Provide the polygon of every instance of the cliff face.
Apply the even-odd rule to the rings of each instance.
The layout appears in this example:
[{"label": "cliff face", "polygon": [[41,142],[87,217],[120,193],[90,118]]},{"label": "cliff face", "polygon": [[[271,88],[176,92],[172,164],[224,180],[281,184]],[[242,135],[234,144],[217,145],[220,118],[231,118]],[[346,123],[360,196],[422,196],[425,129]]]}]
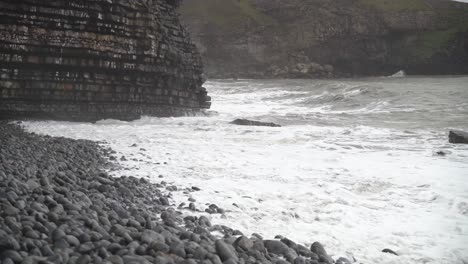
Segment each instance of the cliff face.
[{"label": "cliff face", "polygon": [[142,115],[170,116],[187,114],[210,106],[210,100],[203,86],[201,58],[180,24],[176,10],[179,0],[78,0],[56,1],[28,0],[0,0],[0,116],[5,117],[29,116],[73,120],[97,120],[103,118],[134,119]]},{"label": "cliff face", "polygon": [[387,75],[403,69],[410,74],[468,74],[468,5],[447,0],[290,0],[192,0],[184,2],[181,9],[183,21],[188,27],[197,45],[201,51],[205,66],[205,73],[210,77],[338,77],[377,75]]}]

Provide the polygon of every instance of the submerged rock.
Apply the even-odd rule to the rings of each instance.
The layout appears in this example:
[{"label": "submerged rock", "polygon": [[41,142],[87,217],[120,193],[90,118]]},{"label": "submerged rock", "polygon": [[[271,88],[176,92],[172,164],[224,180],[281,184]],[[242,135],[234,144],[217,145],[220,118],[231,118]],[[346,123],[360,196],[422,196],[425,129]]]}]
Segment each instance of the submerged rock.
[{"label": "submerged rock", "polygon": [[387,253],[392,254],[398,256],[398,254],[394,251],[390,249],[387,248],[382,250],[383,253]]},{"label": "submerged rock", "polygon": [[263,122],[250,120],[244,119],[237,119],[229,123],[231,123],[232,124],[246,126],[259,126],[276,127],[280,127],[282,126],[271,122]]},{"label": "submerged rock", "polygon": [[466,132],[454,130],[453,130],[449,132],[449,141],[450,143],[459,144],[468,144],[468,133]]}]

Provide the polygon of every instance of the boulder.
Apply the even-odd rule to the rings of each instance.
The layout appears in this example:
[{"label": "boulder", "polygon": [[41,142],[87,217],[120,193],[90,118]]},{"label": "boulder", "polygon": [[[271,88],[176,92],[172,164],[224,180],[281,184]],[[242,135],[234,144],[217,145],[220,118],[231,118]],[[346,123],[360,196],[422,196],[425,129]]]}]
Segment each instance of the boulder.
[{"label": "boulder", "polygon": [[459,144],[468,144],[468,133],[466,132],[454,130],[453,130],[449,132],[449,141],[450,143]]},{"label": "boulder", "polygon": [[246,126],[261,126],[276,127],[280,127],[282,126],[271,122],[263,122],[250,120],[244,119],[237,119],[231,122],[231,124]]},{"label": "boulder", "polygon": [[384,253],[392,254],[398,256],[398,254],[394,251],[390,249],[386,248],[381,251]]}]

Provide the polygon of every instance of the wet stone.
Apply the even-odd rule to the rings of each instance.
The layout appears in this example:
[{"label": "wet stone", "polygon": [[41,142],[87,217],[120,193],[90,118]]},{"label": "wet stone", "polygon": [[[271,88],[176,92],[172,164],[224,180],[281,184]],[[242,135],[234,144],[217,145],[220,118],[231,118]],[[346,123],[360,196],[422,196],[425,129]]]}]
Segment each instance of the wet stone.
[{"label": "wet stone", "polygon": [[12,260],[14,262],[21,262],[23,258],[22,257],[17,251],[13,250],[7,250],[0,253],[0,259],[4,259],[2,260],[8,259]]},{"label": "wet stone", "polygon": [[234,243],[233,245],[236,247],[240,248],[246,251],[248,251],[253,248],[254,244],[253,241],[244,236],[240,236]]},{"label": "wet stone", "polygon": [[80,255],[82,256],[78,257],[78,260],[77,258],[76,264],[87,264],[91,262],[91,257],[88,255]]},{"label": "wet stone", "polygon": [[70,235],[66,235],[65,238],[65,240],[71,245],[69,246],[73,246],[75,247],[80,245],[80,241],[74,236]]},{"label": "wet stone", "polygon": [[287,245],[280,241],[276,240],[265,240],[264,243],[265,248],[270,252],[276,254],[280,255],[284,255],[289,251],[289,247]]},{"label": "wet stone", "polygon": [[1,251],[10,250],[19,250],[20,248],[20,246],[17,240],[12,236],[6,235],[7,234],[3,235],[0,234],[0,253]]},{"label": "wet stone", "polygon": [[339,264],[351,264],[353,263],[346,258],[342,257],[341,257],[334,263]]},{"label": "wet stone", "polygon": [[221,240],[217,240],[215,243],[216,251],[217,255],[221,258],[221,260],[225,261],[232,258],[233,259],[237,261],[238,259],[236,252],[232,247]]}]

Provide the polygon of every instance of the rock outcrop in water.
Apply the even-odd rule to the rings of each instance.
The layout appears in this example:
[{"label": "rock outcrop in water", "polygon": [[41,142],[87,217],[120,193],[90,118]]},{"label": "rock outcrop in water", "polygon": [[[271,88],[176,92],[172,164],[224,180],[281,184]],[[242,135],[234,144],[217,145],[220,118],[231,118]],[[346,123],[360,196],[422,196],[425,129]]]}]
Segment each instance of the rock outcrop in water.
[{"label": "rock outcrop in water", "polygon": [[282,126],[271,122],[263,122],[250,120],[244,119],[237,119],[229,123],[231,123],[232,124],[246,126],[259,126],[276,127],[280,127]]},{"label": "rock outcrop in water", "polygon": [[182,3],[182,16],[202,54],[207,77],[268,78],[343,77],[373,75],[380,76],[388,76],[402,69],[409,74],[468,74],[468,4],[445,0],[290,0],[192,0]]},{"label": "rock outcrop in water", "polygon": [[202,85],[203,81],[201,59],[194,45],[190,42],[187,32],[181,27],[176,11],[179,1],[173,0],[102,0],[84,1],[78,0],[58,1],[22,0],[8,1],[0,1],[0,117],[46,117],[71,120],[95,120],[104,118],[135,119],[143,115],[167,116],[180,115],[210,107],[210,99]]},{"label": "rock outcrop in water", "polygon": [[468,132],[466,132],[454,130],[449,132],[449,141],[450,143],[459,144],[468,144]]}]

